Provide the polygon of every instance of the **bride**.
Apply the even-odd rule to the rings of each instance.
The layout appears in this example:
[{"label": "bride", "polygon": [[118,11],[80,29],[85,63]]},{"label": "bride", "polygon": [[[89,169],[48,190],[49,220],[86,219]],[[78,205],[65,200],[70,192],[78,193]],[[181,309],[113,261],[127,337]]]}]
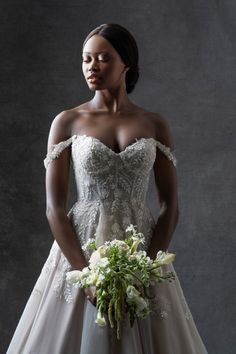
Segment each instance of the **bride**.
[{"label": "bride", "polygon": [[[91,287],[86,289],[71,289],[65,280],[66,272],[73,269],[81,270],[88,265],[89,254],[82,247],[90,237],[96,236],[97,242],[101,244],[112,237],[121,238],[127,225],[133,222],[145,236],[147,254],[154,260],[159,250],[167,251],[179,217],[176,164],[173,138],[167,120],[158,113],[149,112],[132,102],[128,95],[133,91],[139,77],[139,59],[136,41],[129,31],[117,24],[102,24],[89,33],[83,44],[82,53],[82,70],[89,89],[95,93],[91,100],[72,109],[63,111],[53,120],[49,134],[47,155],[44,161],[46,169],[46,191],[47,207],[46,214],[53,235],[55,239],[50,252],[23,312],[8,349],[8,354],[144,354],[203,354],[207,352],[196,327],[182,291],[177,275],[172,265],[165,266],[175,274],[175,282],[155,285],[156,299],[152,305],[152,314],[146,319],[137,319],[133,328],[125,328],[121,341],[117,342],[116,337],[109,327],[100,328],[94,322],[96,315],[96,289]],[[154,173],[160,212],[156,223],[145,201],[151,169]],[[78,194],[78,200],[67,214],[66,207],[69,184],[70,161],[72,161]]]}]

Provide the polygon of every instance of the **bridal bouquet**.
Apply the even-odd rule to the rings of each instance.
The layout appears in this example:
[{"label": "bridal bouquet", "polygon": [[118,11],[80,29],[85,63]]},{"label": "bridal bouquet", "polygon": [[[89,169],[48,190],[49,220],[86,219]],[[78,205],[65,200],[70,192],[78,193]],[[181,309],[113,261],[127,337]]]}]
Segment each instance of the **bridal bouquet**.
[{"label": "bridal bouquet", "polygon": [[150,312],[148,299],[152,298],[148,294],[148,287],[156,282],[171,281],[175,278],[173,272],[164,272],[161,266],[171,263],[175,258],[175,254],[161,251],[158,252],[155,260],[150,259],[143,250],[137,250],[140,243],[144,243],[144,235],[136,231],[136,226],[131,224],[126,228],[127,237],[123,240],[114,239],[97,248],[96,246],[95,239],[89,239],[83,249],[89,248],[93,250],[88,266],[81,271],[76,270],[67,272],[66,277],[68,283],[72,284],[76,287],[81,287],[85,288],[91,286],[96,286],[96,297],[97,317],[95,322],[101,326],[106,326],[106,314],[111,327],[112,328],[116,327],[117,337],[120,340],[122,318],[128,313],[131,327],[132,327],[136,317],[146,318]]}]

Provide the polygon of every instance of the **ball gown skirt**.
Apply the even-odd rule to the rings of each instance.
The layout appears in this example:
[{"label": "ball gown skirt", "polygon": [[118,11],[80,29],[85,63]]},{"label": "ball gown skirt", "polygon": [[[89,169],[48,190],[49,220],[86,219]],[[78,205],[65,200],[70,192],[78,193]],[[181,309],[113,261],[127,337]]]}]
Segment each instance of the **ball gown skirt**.
[{"label": "ball gown skirt", "polygon": [[[207,351],[197,329],[182,290],[178,277],[172,264],[164,266],[167,271],[172,271],[175,275],[175,281],[154,285],[151,290],[156,294],[155,299],[150,301],[151,314],[145,319],[136,319],[131,329],[128,319],[124,320],[121,336],[121,340],[117,340],[115,331],[108,325],[100,328],[95,322],[97,310],[84,295],[83,289],[77,289],[67,283],[65,278],[66,272],[72,269],[55,240],[22,314],[8,348],[7,354],[206,354]],[[156,158],[156,150],[160,149],[172,165],[176,167],[177,161],[172,150],[154,138],[140,138],[119,153],[113,151],[96,138],[84,134],[74,135],[70,138],[55,145],[44,161],[45,167],[48,168],[66,147],[71,149],[71,155],[78,196],[77,202],[73,205],[68,214],[82,247],[89,238],[96,237],[97,244],[101,246],[105,241],[117,238],[122,239],[125,235],[124,231],[130,223],[137,225],[138,231],[143,233],[145,237],[145,243],[142,247],[147,250],[156,223],[146,203],[146,196],[152,167]],[[89,251],[83,251],[86,259],[89,260]]]}]

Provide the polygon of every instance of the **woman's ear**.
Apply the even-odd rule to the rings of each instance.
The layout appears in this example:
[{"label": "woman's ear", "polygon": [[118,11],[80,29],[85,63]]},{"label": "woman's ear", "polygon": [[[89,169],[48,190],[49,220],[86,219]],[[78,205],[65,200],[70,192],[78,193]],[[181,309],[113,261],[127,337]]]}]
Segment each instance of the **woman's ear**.
[{"label": "woman's ear", "polygon": [[130,68],[127,66],[125,66],[123,72],[127,72]]}]

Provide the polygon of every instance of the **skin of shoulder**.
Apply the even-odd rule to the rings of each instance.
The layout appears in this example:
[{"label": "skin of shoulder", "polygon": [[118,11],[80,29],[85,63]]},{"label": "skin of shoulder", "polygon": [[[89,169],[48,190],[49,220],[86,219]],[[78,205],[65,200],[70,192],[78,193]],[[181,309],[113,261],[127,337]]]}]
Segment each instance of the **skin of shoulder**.
[{"label": "skin of shoulder", "polygon": [[71,137],[72,131],[72,126],[75,119],[78,119],[79,112],[74,110],[75,109],[68,109],[70,110],[65,110],[56,115],[52,122],[49,134],[48,142],[48,146],[50,146],[54,144],[56,144],[67,139]]},{"label": "skin of shoulder", "polygon": [[155,130],[156,139],[159,141],[163,144],[171,148],[171,150],[174,150],[175,149],[174,138],[173,138],[171,130],[170,125],[167,119],[161,115],[162,114],[150,112],[149,115],[150,119],[154,122],[153,123]]},{"label": "skin of shoulder", "polygon": [[[164,205],[172,205],[175,209],[178,204],[177,183],[177,174],[176,169],[173,165],[164,155],[161,151],[157,148],[156,160],[153,166],[158,196],[160,207]],[[175,150],[174,141],[168,120],[159,114],[154,113],[152,117],[156,130],[156,139],[160,142],[168,147],[172,150]]]}]

